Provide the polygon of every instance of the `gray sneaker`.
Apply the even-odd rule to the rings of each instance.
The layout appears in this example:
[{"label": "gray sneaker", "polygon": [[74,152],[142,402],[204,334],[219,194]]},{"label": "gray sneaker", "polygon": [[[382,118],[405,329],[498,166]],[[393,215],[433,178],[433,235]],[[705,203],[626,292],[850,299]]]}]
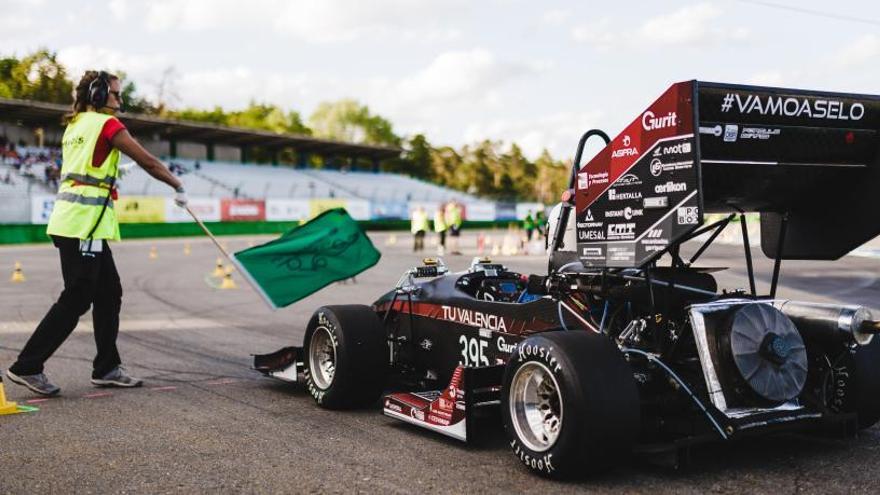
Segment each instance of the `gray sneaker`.
[{"label": "gray sneaker", "polygon": [[141,379],[135,378],[128,375],[124,368],[120,366],[118,366],[101,378],[92,378],[91,383],[98,387],[120,387],[127,388],[140,387],[143,383]]},{"label": "gray sneaker", "polygon": [[19,376],[7,369],[5,374],[9,380],[14,383],[25,387],[37,394],[49,397],[58,395],[61,389],[50,382],[44,373],[40,373],[31,375],[25,375]]}]

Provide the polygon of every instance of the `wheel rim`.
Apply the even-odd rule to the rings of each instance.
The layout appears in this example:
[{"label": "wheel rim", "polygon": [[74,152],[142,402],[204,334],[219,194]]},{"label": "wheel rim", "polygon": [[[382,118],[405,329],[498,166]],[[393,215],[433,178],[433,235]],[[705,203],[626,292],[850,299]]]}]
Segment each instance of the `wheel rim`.
[{"label": "wheel rim", "polygon": [[322,389],[327,389],[332,384],[336,368],[336,351],[333,338],[329,330],[325,327],[319,326],[315,330],[312,336],[309,347],[309,366],[312,378],[315,384]]},{"label": "wheel rim", "polygon": [[536,452],[542,452],[551,448],[558,438],[562,426],[563,410],[559,386],[555,378],[548,368],[539,362],[527,362],[517,370],[512,380],[508,399],[512,423],[519,439],[530,449]]}]

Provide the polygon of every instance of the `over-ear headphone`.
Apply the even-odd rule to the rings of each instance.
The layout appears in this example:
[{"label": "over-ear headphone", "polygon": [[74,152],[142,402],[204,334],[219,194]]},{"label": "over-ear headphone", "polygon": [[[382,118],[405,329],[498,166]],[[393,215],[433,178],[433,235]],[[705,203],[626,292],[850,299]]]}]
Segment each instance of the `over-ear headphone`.
[{"label": "over-ear headphone", "polygon": [[96,109],[100,109],[106,106],[109,95],[110,75],[104,71],[100,71],[97,77],[90,83],[88,93],[88,103]]}]

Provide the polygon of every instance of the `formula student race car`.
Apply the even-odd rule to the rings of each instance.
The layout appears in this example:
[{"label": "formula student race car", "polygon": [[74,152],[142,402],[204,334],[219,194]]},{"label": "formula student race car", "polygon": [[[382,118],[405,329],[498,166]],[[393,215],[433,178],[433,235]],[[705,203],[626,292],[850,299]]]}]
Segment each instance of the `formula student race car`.
[{"label": "formula student race car", "polygon": [[[473,438],[477,412],[498,407],[514,455],[533,472],[553,477],[605,468],[631,452],[681,452],[694,444],[790,429],[835,431],[848,435],[877,423],[880,412],[880,324],[865,307],[792,301],[776,297],[781,264],[784,259],[833,260],[880,234],[875,198],[880,179],[880,97],[687,81],[672,86],[613,140],[595,129],[581,137],[565,201],[552,210],[548,273],[525,276],[488,260],[476,259],[465,273],[449,273],[441,260],[429,260],[405,273],[395,288],[370,305],[321,306],[308,323],[303,345],[255,357],[255,369],[273,377],[303,382],[319,405],[329,409],[369,406],[381,399],[388,416],[465,441]],[[724,228],[740,224],[749,289],[719,290],[713,274],[722,268],[700,267],[696,262]],[[760,212],[761,251],[774,261],[769,293],[757,291],[745,212]],[[586,140],[598,135],[607,145],[583,167],[578,167]],[[706,222],[706,213],[723,213],[716,221]]]}]

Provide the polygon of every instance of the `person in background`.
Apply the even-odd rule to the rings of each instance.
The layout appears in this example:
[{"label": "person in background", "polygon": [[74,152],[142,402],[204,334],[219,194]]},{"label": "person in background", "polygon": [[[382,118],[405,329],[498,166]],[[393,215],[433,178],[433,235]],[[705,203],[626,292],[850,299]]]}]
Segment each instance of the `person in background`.
[{"label": "person in background", "polygon": [[138,387],[143,381],[126,374],[116,345],[122,297],[122,286],[108,241],[121,239],[114,204],[117,194],[115,185],[120,173],[119,161],[121,152],[130,157],[150,175],[176,190],[175,203],[183,208],[187,203],[187,197],[181,182],[156,158],[135,141],[115,115],[123,109],[120,78],[106,72],[87,71],[76,86],[72,111],[66,118],[67,124],[62,140],[62,164],[59,188],[46,231],[59,251],[64,288],[55,304],[51,307],[21,351],[15,363],[5,371],[9,380],[40,395],[55,396],[61,390],[44,375],[44,364],[76,327],[80,318],[91,307],[97,354],[93,362],[92,384],[101,387]]},{"label": "person in background", "polygon": [[526,233],[527,242],[531,242],[533,234],[536,227],[536,224],[532,214],[531,209],[527,214],[523,221],[523,227]]},{"label": "person in background", "polygon": [[543,208],[539,208],[535,214],[535,222],[537,231],[542,240],[546,241],[547,231],[547,219],[544,213]]},{"label": "person in background", "polygon": [[424,250],[424,241],[426,233],[429,228],[428,214],[422,206],[418,206],[412,213],[411,218],[411,231],[414,236],[413,252],[419,252]]},{"label": "person in background", "polygon": [[455,200],[451,200],[445,207],[445,221],[449,231],[450,241],[450,254],[455,255],[461,255],[459,241],[460,233],[463,221],[463,210],[461,204]]},{"label": "person in background", "polygon": [[445,253],[447,225],[445,217],[445,213],[444,204],[439,204],[435,212],[433,222],[434,231],[438,234],[439,239],[438,246],[438,255],[442,257]]}]

